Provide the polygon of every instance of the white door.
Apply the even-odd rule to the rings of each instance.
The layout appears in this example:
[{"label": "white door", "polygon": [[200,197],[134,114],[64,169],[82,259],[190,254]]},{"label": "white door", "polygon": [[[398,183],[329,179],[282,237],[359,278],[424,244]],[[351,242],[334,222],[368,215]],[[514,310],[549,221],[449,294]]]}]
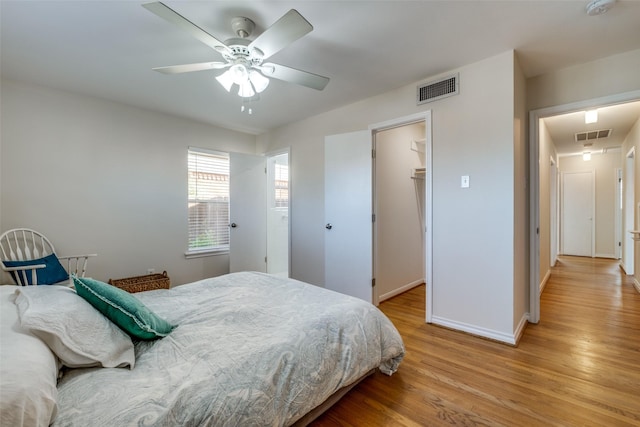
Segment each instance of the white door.
[{"label": "white door", "polygon": [[267,249],[267,273],[283,277],[289,277],[289,234],[290,224],[289,217],[290,213],[289,168],[289,154],[288,150],[282,153],[269,155],[267,159],[267,208],[266,213],[267,217],[267,235],[266,239]]},{"label": "white door", "polygon": [[593,256],[593,235],[594,213],[594,181],[592,172],[562,173],[562,221],[561,226],[562,250],[564,255],[587,256]]},{"label": "white door", "polygon": [[230,160],[230,249],[230,272],[247,271],[255,271],[266,272],[266,191],[265,158],[260,156],[236,153],[230,153]]},{"label": "white door", "polygon": [[368,302],[372,301],[372,146],[371,131],[356,132],[325,137],[325,287],[329,289],[360,298]]}]

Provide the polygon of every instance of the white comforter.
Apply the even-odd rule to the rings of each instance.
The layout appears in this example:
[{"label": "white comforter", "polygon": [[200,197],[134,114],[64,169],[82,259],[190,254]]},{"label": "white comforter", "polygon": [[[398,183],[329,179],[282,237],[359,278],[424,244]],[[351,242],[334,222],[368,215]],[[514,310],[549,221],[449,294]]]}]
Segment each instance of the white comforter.
[{"label": "white comforter", "polygon": [[318,405],[338,389],[350,384],[376,366],[389,375],[395,372],[404,354],[403,342],[393,324],[375,307],[360,300],[300,282],[258,273],[243,272],[205,280],[175,288],[134,294],[159,315],[179,326],[167,337],[153,342],[136,343],[136,364],[134,369],[110,368],[77,369],[68,371],[59,383],[57,426],[279,426],[291,424]]}]

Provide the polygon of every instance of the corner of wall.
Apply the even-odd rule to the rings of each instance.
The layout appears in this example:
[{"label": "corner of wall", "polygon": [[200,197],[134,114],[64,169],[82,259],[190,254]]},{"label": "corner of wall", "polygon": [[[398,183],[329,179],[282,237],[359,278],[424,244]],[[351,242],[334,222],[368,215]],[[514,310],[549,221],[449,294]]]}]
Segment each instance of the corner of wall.
[{"label": "corner of wall", "polygon": [[528,161],[529,157],[528,130],[528,117],[526,109],[526,79],[522,70],[516,53],[514,51],[513,62],[514,96],[513,95],[514,115],[513,137],[514,141],[514,235],[514,240],[513,315],[513,326],[516,331],[529,308],[530,244],[529,239],[529,226],[530,218],[528,177],[529,177]]}]

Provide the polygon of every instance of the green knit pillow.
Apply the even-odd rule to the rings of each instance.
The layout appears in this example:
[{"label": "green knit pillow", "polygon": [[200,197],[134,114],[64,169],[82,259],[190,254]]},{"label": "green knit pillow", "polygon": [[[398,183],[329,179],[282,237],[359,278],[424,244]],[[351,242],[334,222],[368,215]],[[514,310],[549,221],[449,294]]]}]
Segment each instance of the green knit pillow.
[{"label": "green knit pillow", "polygon": [[156,315],[141,302],[131,294],[123,290],[103,282],[87,278],[80,278],[73,275],[76,292],[94,307],[133,338],[144,340],[152,340],[167,336],[175,326]]}]

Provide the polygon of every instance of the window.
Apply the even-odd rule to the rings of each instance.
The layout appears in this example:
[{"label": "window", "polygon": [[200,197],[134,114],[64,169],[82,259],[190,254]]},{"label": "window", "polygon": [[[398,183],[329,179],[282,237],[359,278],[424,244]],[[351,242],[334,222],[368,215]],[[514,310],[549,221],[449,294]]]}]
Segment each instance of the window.
[{"label": "window", "polygon": [[289,181],[288,174],[289,172],[287,164],[275,163],[274,168],[274,192],[273,197],[275,208],[289,208]]},{"label": "window", "polygon": [[190,148],[188,152],[188,250],[187,255],[202,254],[229,250],[229,154],[212,152]]}]

